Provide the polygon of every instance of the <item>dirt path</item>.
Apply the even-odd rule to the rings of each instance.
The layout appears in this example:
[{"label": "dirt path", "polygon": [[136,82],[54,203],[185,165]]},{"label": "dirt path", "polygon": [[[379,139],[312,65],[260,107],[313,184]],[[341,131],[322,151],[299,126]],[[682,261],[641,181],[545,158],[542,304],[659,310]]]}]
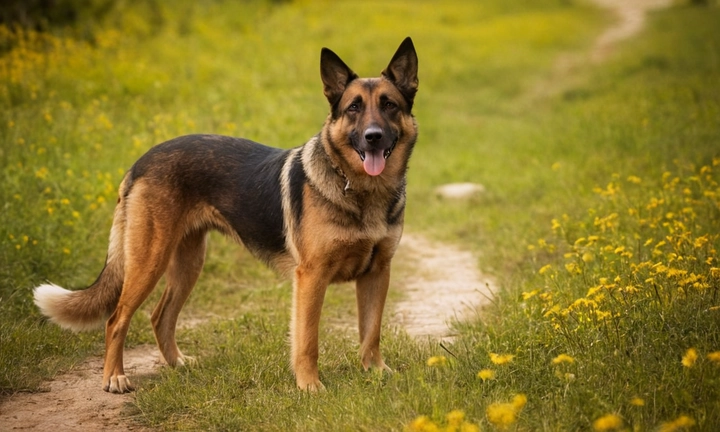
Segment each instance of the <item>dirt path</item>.
[{"label": "dirt path", "polygon": [[[414,271],[409,272],[403,284],[407,294],[404,300],[396,303],[393,311],[388,311],[391,323],[404,327],[410,335],[421,338],[429,337],[439,339],[453,336],[448,324],[455,319],[462,319],[475,312],[492,294],[492,284],[478,271],[475,256],[452,245],[432,242],[420,235],[404,235],[398,252]],[[99,385],[102,375],[102,357],[93,357],[47,383],[46,391],[35,393],[20,393],[4,400],[0,406],[0,430],[19,431],[55,432],[75,430],[101,430],[110,432],[146,430],[126,414],[127,407],[133,400],[133,394],[115,395],[103,392]],[[669,5],[672,0],[594,0],[599,6],[613,10],[619,20],[598,37],[589,55],[593,62],[603,61],[617,43],[636,34],[642,29],[647,11]],[[144,345],[124,351],[126,369],[133,378],[156,373],[159,363],[159,352],[155,346]],[[567,76],[573,62],[565,58],[559,58],[554,74]]]},{"label": "dirt path", "polygon": [[[0,430],[8,431],[58,432],[79,430],[116,432],[123,431],[143,431],[148,430],[134,422],[132,417],[125,414],[126,405],[132,402],[134,396],[130,394],[120,396],[102,391],[101,387],[103,362],[101,357],[92,357],[48,383],[41,393],[19,393],[5,400],[0,407]],[[124,357],[126,370],[130,376],[135,378],[154,373],[159,365],[159,352],[155,346],[143,345],[126,351]]]},{"label": "dirt path", "polygon": [[607,59],[621,42],[638,34],[644,27],[647,15],[650,11],[667,7],[672,4],[672,0],[591,0],[596,6],[609,11],[618,18],[596,38],[590,50],[583,52],[572,52],[561,54],[557,57],[549,74],[539,79],[519,100],[535,101],[559,94],[582,83],[583,75],[576,73],[589,65],[601,63]]},{"label": "dirt path", "polygon": [[618,21],[610,27],[597,38],[590,57],[592,61],[597,62],[603,61],[617,44],[623,40],[630,38],[639,33],[644,27],[647,13],[652,10],[671,6],[672,0],[593,0],[594,3],[601,7],[613,11],[618,17]]},{"label": "dirt path", "polygon": [[406,261],[405,265],[412,270],[403,272],[402,285],[405,294],[404,299],[394,304],[394,311],[390,317],[390,322],[404,328],[410,336],[422,338],[428,337],[438,339],[452,337],[451,321],[467,319],[476,313],[478,307],[488,301],[494,290],[492,281],[480,273],[475,256],[452,245],[431,241],[417,234],[404,234],[397,255]]}]

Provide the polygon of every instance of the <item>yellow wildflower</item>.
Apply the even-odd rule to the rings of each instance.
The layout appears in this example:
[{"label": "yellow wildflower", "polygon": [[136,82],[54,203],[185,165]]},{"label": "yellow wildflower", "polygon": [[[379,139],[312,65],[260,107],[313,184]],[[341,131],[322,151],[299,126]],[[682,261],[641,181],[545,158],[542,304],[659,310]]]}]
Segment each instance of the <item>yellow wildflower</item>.
[{"label": "yellow wildflower", "polygon": [[63,248],[62,252],[65,254],[70,254],[70,252],[71,252],[69,248]]},{"label": "yellow wildflower", "polygon": [[448,423],[448,427],[452,427],[456,428],[460,426],[463,422],[465,415],[463,411],[456,409],[451,411],[446,415],[446,419]]},{"label": "yellow wildflower", "polygon": [[633,397],[630,401],[630,404],[634,406],[640,407],[645,405],[645,403],[644,399],[641,398],[636,396],[637,397]]},{"label": "yellow wildflower", "polygon": [[551,221],[552,227],[551,227],[553,231],[557,230],[561,228],[561,226],[560,222],[556,219],[552,219]]},{"label": "yellow wildflower", "polygon": [[505,428],[516,421],[516,413],[512,405],[513,404],[501,403],[492,403],[486,410],[486,414],[489,422],[501,428]]},{"label": "yellow wildflower", "polygon": [[504,354],[502,355],[494,353],[489,353],[490,358],[491,362],[497,365],[501,365],[506,364],[512,362],[514,355],[510,354]]},{"label": "yellow wildflower", "polygon": [[439,432],[439,427],[427,416],[423,415],[418,417],[409,424],[405,429],[406,431],[419,432]]},{"label": "yellow wildflower", "polygon": [[495,372],[493,370],[489,369],[483,369],[478,372],[477,377],[483,380],[483,381],[494,380],[496,376]]},{"label": "yellow wildflower", "polygon": [[614,414],[608,414],[604,416],[597,419],[593,422],[593,429],[598,432],[603,431],[611,431],[620,429],[623,425],[623,420],[618,416]]},{"label": "yellow wildflower", "polygon": [[552,360],[552,364],[557,365],[564,363],[572,364],[576,361],[575,360],[574,358],[566,354],[560,354]]},{"label": "yellow wildflower", "polygon": [[720,351],[716,351],[707,354],[707,359],[716,364],[720,365]]},{"label": "yellow wildflower", "polygon": [[43,167],[41,168],[35,172],[35,177],[39,179],[44,179],[48,176],[49,172],[49,170],[45,167]]},{"label": "yellow wildflower", "polygon": [[427,365],[433,367],[439,366],[437,367],[446,366],[447,364],[447,358],[444,356],[432,356],[434,357],[430,357],[427,361]]},{"label": "yellow wildflower", "polygon": [[489,422],[501,429],[504,429],[516,422],[518,413],[520,412],[526,403],[527,400],[524,394],[519,394],[514,397],[512,403],[492,403],[486,410],[486,414]]},{"label": "yellow wildflower", "polygon": [[527,300],[530,298],[531,298],[539,293],[539,289],[538,291],[537,289],[530,292],[523,292],[522,294],[522,298],[523,300]]},{"label": "yellow wildflower", "polygon": [[695,420],[687,416],[683,415],[673,421],[662,424],[659,429],[660,432],[672,432],[684,430],[689,428],[695,425]]},{"label": "yellow wildflower", "polygon": [[463,422],[460,426],[460,432],[480,432],[480,430],[479,426],[471,423],[465,422]]},{"label": "yellow wildflower", "polygon": [[691,348],[687,350],[685,354],[682,358],[682,363],[685,367],[689,368],[693,367],[698,357],[697,349]]},{"label": "yellow wildflower", "polygon": [[518,394],[513,397],[512,404],[514,408],[518,411],[520,410],[526,405],[527,401],[527,397],[523,394]]},{"label": "yellow wildflower", "polygon": [[552,269],[552,265],[548,264],[539,269],[538,273],[542,275],[543,274],[544,274],[550,270]]}]

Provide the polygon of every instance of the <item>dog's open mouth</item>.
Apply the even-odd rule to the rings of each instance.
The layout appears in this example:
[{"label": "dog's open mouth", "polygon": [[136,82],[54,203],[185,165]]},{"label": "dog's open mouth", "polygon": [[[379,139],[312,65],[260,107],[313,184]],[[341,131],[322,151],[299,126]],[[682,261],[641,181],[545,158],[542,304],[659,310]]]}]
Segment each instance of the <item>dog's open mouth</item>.
[{"label": "dog's open mouth", "polygon": [[376,176],[382,173],[385,167],[385,161],[389,158],[393,151],[397,142],[396,140],[390,148],[382,150],[383,149],[364,151],[357,149],[356,150],[359,155],[366,173],[372,176]]}]

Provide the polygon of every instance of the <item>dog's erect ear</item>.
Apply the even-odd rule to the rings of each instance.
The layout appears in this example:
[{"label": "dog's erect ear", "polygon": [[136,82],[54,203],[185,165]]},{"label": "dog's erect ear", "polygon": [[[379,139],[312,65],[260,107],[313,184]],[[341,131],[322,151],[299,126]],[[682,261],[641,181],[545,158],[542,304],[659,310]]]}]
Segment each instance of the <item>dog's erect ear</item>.
[{"label": "dog's erect ear", "polygon": [[409,103],[411,108],[418,86],[418,58],[411,38],[407,37],[400,45],[386,69],[381,72],[383,76],[393,82],[402,93]]},{"label": "dog's erect ear", "polygon": [[334,52],[327,48],[323,48],[321,52],[321,76],[324,87],[324,93],[331,106],[335,106],[350,82],[359,76],[349,68]]}]

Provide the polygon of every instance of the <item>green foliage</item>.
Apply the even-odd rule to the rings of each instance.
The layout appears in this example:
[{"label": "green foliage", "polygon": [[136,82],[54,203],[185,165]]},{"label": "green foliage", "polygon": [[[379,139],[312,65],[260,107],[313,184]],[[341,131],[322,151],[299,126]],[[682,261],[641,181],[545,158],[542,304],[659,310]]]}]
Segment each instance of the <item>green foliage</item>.
[{"label": "green foliage", "polygon": [[9,26],[20,26],[27,29],[46,30],[52,27],[60,27],[66,25],[80,25],[85,24],[89,21],[102,18],[115,4],[115,0],[56,0],[52,1],[44,0],[6,0],[3,7],[0,11],[0,23]]}]

